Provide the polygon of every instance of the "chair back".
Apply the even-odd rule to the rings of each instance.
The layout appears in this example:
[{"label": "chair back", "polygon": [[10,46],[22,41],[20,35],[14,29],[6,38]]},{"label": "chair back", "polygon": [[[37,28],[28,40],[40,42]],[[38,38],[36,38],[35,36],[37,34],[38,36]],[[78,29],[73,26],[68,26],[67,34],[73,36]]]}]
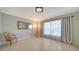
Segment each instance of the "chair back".
[{"label": "chair back", "polygon": [[5,32],[3,33],[5,40],[10,40],[10,33],[9,32]]}]

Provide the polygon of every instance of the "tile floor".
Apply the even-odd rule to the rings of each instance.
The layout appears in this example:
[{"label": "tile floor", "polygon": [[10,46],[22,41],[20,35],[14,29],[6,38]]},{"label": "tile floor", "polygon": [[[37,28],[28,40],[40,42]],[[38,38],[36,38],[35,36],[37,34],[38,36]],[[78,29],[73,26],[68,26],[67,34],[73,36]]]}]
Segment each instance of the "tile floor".
[{"label": "tile floor", "polygon": [[29,38],[23,39],[18,41],[18,42],[13,44],[12,46],[8,45],[0,46],[0,51],[78,51],[79,49],[79,47],[68,45],[54,40],[50,39],[40,38],[35,38],[31,37]]}]

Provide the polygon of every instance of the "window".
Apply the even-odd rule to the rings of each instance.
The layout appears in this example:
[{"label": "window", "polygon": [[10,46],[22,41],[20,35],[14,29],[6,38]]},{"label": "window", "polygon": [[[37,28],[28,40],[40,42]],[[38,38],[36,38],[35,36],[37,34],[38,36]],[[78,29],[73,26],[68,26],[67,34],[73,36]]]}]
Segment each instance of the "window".
[{"label": "window", "polygon": [[50,35],[50,22],[46,22],[45,24],[44,22],[44,34]]},{"label": "window", "polygon": [[57,21],[45,22],[44,25],[44,35],[48,35],[57,36],[61,36],[61,20],[55,20]]}]

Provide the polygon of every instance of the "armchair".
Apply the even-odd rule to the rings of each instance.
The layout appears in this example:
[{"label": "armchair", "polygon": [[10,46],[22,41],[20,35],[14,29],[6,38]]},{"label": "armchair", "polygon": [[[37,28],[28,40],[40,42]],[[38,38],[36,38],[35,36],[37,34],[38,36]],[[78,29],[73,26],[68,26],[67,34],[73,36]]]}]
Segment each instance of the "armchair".
[{"label": "armchair", "polygon": [[17,39],[16,35],[14,35],[8,32],[4,32],[3,34],[6,42],[9,41],[10,43],[10,45],[12,45],[12,41],[15,40],[16,40],[17,43]]}]

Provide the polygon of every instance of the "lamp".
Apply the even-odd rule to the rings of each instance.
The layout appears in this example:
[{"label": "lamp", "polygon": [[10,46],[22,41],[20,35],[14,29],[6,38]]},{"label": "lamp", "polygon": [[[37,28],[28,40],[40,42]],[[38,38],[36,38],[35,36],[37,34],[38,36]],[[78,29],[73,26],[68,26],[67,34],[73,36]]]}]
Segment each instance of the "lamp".
[{"label": "lamp", "polygon": [[43,11],[43,7],[36,7],[35,10],[37,13],[42,13]]}]

